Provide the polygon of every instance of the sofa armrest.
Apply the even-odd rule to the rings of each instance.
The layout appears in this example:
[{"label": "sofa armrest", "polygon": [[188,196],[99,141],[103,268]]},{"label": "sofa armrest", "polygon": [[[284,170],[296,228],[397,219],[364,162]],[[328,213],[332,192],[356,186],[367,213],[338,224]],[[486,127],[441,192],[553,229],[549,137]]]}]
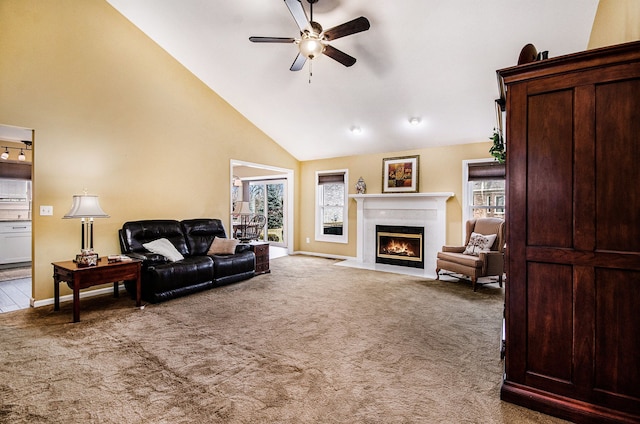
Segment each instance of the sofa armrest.
[{"label": "sofa armrest", "polygon": [[137,252],[130,252],[125,254],[133,259],[137,259],[143,261],[144,266],[166,263],[167,259],[162,255],[146,251],[139,251]]},{"label": "sofa armrest", "polygon": [[461,253],[463,253],[465,249],[465,246],[446,246],[446,245],[442,247],[442,252]]},{"label": "sofa armrest", "polygon": [[252,250],[251,249],[249,244],[244,243],[240,243],[236,246],[235,253],[236,254],[244,252]]}]

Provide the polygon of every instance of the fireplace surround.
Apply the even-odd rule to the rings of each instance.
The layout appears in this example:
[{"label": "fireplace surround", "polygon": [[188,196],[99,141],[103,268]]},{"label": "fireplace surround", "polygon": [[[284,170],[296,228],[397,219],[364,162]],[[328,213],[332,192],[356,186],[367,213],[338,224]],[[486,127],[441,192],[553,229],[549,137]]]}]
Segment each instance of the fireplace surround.
[{"label": "fireplace surround", "polygon": [[[357,212],[357,254],[356,258],[343,261],[339,265],[435,278],[436,259],[437,253],[446,242],[446,202],[455,194],[451,192],[436,192],[434,193],[396,193],[374,194],[355,194],[348,196],[356,202]],[[417,268],[385,264],[376,262],[376,225],[423,227],[424,238],[424,268]]]}]

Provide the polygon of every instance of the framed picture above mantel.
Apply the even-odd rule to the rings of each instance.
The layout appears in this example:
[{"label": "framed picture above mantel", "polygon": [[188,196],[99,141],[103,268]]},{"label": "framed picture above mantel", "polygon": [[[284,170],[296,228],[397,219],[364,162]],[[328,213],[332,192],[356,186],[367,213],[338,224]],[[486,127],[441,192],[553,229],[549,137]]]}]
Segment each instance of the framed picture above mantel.
[{"label": "framed picture above mantel", "polygon": [[408,156],[388,158],[383,158],[382,183],[382,193],[405,193],[418,192],[419,188],[419,155],[414,156]]}]

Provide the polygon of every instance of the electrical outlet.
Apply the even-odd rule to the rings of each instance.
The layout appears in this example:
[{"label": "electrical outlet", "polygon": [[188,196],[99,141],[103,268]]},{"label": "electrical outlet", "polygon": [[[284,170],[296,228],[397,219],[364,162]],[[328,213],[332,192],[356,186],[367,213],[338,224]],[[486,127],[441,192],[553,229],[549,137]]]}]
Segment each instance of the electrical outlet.
[{"label": "electrical outlet", "polygon": [[43,216],[52,216],[53,214],[53,206],[40,206],[40,215]]},{"label": "electrical outlet", "polygon": [[307,244],[310,243],[310,238],[308,237],[307,236],[306,241]]}]

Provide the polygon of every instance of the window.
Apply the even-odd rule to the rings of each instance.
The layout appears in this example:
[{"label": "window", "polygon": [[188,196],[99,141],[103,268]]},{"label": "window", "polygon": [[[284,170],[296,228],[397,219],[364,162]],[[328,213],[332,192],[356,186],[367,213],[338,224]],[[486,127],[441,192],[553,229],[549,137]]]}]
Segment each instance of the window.
[{"label": "window", "polygon": [[463,223],[470,219],[488,217],[497,217],[505,219],[505,166],[491,159],[485,159],[481,160],[471,160],[463,162]]},{"label": "window", "polygon": [[316,173],[316,223],[315,240],[322,241],[348,243],[348,202],[347,200],[348,170],[335,170],[333,171],[320,171]]}]

